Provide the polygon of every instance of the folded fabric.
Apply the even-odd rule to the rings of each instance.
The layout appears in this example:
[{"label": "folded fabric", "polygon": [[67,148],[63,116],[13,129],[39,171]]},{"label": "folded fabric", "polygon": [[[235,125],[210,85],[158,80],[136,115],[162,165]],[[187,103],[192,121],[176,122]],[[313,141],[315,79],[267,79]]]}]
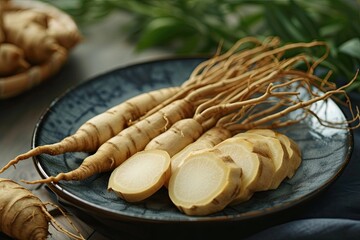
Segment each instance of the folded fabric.
[{"label": "folded fabric", "polygon": [[262,240],[267,239],[280,240],[284,239],[289,240],[305,240],[309,239],[322,240],[329,240],[333,239],[340,240],[351,240],[360,239],[360,220],[341,219],[329,218],[318,218],[314,219],[306,219],[298,220],[275,226],[262,231],[251,236],[245,239],[248,240]]}]

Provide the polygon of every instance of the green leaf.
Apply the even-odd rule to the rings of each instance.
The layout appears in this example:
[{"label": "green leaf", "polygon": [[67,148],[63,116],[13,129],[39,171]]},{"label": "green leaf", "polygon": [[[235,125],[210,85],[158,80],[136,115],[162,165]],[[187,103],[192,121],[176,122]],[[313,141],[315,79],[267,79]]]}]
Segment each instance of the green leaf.
[{"label": "green leaf", "polygon": [[333,36],[337,34],[343,29],[343,25],[339,23],[330,23],[321,27],[320,28],[319,32],[321,37],[329,37]]},{"label": "green leaf", "polygon": [[294,18],[298,21],[299,25],[299,30],[304,34],[306,34],[307,40],[312,40],[318,37],[318,28],[316,23],[306,11],[305,9],[298,4],[297,4],[295,0],[291,0],[290,3],[291,12]]},{"label": "green leaf", "polygon": [[276,4],[272,2],[265,4],[265,16],[268,20],[267,22],[268,26],[272,29],[274,33],[279,36],[286,41],[304,41],[306,40],[300,29],[298,29],[296,25],[291,21],[291,12],[288,10],[286,5]]},{"label": "green leaf", "polygon": [[157,46],[162,45],[160,44],[170,45],[171,41],[173,41],[177,36],[179,39],[184,38],[192,34],[196,34],[192,30],[190,26],[185,25],[184,22],[178,21],[177,19],[168,17],[161,18],[157,18],[150,21],[143,31],[137,43],[137,50],[143,50],[150,47]]},{"label": "green leaf", "polygon": [[339,46],[339,51],[346,54],[356,58],[360,59],[360,39],[358,38],[353,38],[345,42]]}]

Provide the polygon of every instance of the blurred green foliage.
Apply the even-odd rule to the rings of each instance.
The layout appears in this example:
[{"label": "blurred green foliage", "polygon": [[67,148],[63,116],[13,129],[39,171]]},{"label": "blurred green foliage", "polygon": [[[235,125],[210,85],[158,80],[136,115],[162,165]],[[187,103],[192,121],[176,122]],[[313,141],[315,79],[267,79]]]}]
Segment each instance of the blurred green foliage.
[{"label": "blurred green foliage", "polygon": [[[41,0],[55,5],[73,17],[80,27],[84,25],[93,23],[102,19],[115,11],[127,12],[132,18],[130,22],[123,26],[122,30],[131,40],[135,41],[137,50],[141,51],[148,48],[157,47],[166,48],[178,54],[213,53],[221,41],[225,50],[241,38],[250,35],[262,38],[269,36],[279,36],[284,43],[318,40],[326,41],[331,48],[330,55],[323,65],[334,72],[332,79],[352,79],[360,65],[360,0],[208,0],[63,0],[59,1],[49,0]],[[360,76],[348,91],[360,91]]]}]

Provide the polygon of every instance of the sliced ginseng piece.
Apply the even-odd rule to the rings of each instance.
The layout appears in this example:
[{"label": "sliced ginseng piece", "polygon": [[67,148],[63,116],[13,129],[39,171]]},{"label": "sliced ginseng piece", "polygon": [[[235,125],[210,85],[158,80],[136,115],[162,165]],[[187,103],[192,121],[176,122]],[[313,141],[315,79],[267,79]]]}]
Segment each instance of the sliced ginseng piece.
[{"label": "sliced ginseng piece", "polygon": [[202,151],[197,151],[187,157],[178,169],[171,175],[168,187],[170,199],[176,205],[178,209],[188,215],[205,215],[214,213],[222,210],[237,196],[240,189],[242,171],[229,156],[222,155],[221,151],[215,150],[206,150]]},{"label": "sliced ginseng piece", "polygon": [[166,151],[160,150],[147,150],[136,153],[113,171],[110,177],[108,185],[108,190],[112,190],[118,194],[120,198],[130,202],[135,202],[143,200],[152,195],[162,187],[170,172],[170,156]]}]

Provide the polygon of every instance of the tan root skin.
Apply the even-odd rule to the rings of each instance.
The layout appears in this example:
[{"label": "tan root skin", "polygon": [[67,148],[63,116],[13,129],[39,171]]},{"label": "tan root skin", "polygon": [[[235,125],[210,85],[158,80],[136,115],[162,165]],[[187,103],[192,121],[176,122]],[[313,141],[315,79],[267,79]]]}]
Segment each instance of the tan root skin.
[{"label": "tan root skin", "polygon": [[23,154],[19,155],[0,170],[0,173],[6,170],[6,169],[22,160],[41,154],[47,154],[56,155],[68,152],[95,152],[100,146],[111,138],[118,134],[132,122],[137,120],[148,111],[178,91],[179,87],[170,87],[151,91],[133,97],[91,118],[81,125],[75,133],[63,139],[59,142],[47,145],[39,146]]},{"label": "tan root skin", "polygon": [[154,138],[146,145],[145,150],[152,149],[159,149],[167,151],[171,157],[180,151],[188,145],[192,143],[202,134],[203,130],[202,125],[192,118],[186,118],[188,119],[183,119],[173,124],[173,126],[165,132]]},{"label": "tan root skin", "polygon": [[[66,239],[85,240],[76,227],[68,217],[65,212],[56,205],[50,202],[44,203],[35,195],[29,190],[10,179],[0,178],[0,231],[17,240],[44,240],[48,239],[49,231],[48,233],[49,223],[58,231],[70,238]],[[61,225],[57,221],[46,209],[46,205],[50,205],[58,209],[63,215],[67,221],[78,234],[77,235],[67,230]]]},{"label": "tan root skin", "polygon": [[213,148],[220,150],[223,154],[228,155],[232,158],[237,165],[242,169],[241,184],[241,188],[239,193],[237,197],[233,200],[232,204],[243,202],[249,200],[252,196],[255,191],[263,191],[269,189],[272,178],[274,174],[274,169],[272,165],[268,164],[271,160],[261,155],[254,152],[254,144],[243,139],[239,138],[229,138],[218,144]]},{"label": "tan root skin", "polygon": [[136,202],[141,201],[149,197],[161,188],[169,177],[170,171],[170,157],[168,153],[162,150],[153,149],[155,150],[151,150],[141,151],[135,154],[115,169],[111,174],[108,185],[108,190],[113,191],[121,198],[129,202]]},{"label": "tan root skin", "polygon": [[178,209],[188,215],[208,215],[222,210],[237,196],[240,189],[242,171],[229,156],[222,155],[221,152],[214,150],[210,151],[204,150],[206,151],[198,151],[188,156],[183,163],[174,173],[170,178],[168,187],[170,199],[176,205]]},{"label": "tan root skin", "polygon": [[[143,150],[150,140],[165,131],[167,126],[169,126],[181,119],[188,117],[192,112],[192,106],[187,101],[177,100],[164,107],[164,108],[145,119],[141,120],[126,128],[103,144],[99,148],[96,153],[85,158],[79,167],[67,173],[60,173],[56,176],[51,176],[47,178],[33,181],[27,181],[27,183],[35,184],[36,183],[41,183],[58,182],[62,180],[70,181],[69,180],[77,181],[88,178],[96,173],[108,172],[113,170],[120,165],[131,156],[136,153]],[[11,162],[5,167],[8,167]]]},{"label": "tan root skin", "polygon": [[255,147],[254,151],[266,156],[271,159],[275,169],[275,173],[271,181],[271,185],[269,189],[274,189],[278,188],[281,183],[285,178],[287,176],[289,164],[287,151],[285,150],[283,146],[278,139],[257,134],[255,133],[246,132],[240,133],[235,135],[234,137],[241,138],[253,143]]},{"label": "tan root skin", "polygon": [[23,50],[15,45],[8,43],[0,43],[0,77],[4,76],[8,76],[15,73],[19,72],[30,67],[30,64],[25,60]]},{"label": "tan root skin", "polygon": [[48,35],[45,28],[35,23],[31,22],[17,22],[15,25],[10,19],[4,18],[4,27],[6,34],[6,39],[8,42],[16,45],[23,49],[26,59],[31,63],[35,65],[43,63],[48,60],[55,51],[58,51],[64,53],[68,52],[64,48],[57,43],[55,39]]},{"label": "tan root skin", "polygon": [[8,179],[0,178],[0,231],[16,239],[31,240],[46,239],[48,235],[48,224],[50,220],[43,212],[43,203],[28,190],[20,186],[16,183]]}]

